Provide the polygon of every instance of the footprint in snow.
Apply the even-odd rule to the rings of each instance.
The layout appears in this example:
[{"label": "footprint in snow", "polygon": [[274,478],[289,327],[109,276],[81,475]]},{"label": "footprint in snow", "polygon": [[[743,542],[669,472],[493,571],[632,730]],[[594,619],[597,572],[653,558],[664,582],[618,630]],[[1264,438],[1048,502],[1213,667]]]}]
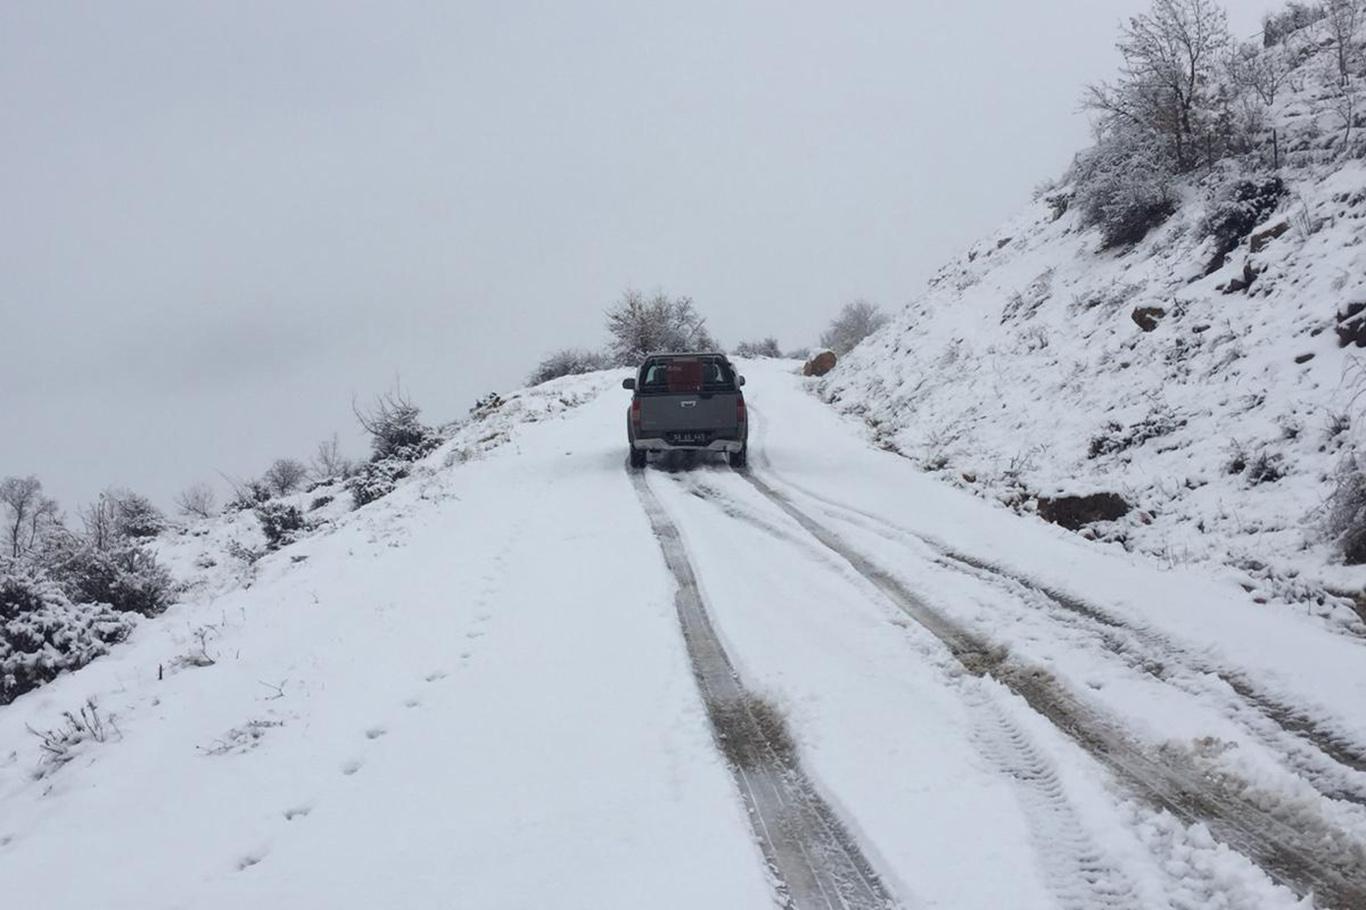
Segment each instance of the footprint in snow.
[{"label": "footprint in snow", "polygon": [[351,760],[342,764],[341,771],[344,775],[349,776],[353,775],[362,768],[363,763],[358,760]]},{"label": "footprint in snow", "polygon": [[419,698],[409,698],[403,702],[404,707],[409,708],[417,708],[422,704]]},{"label": "footprint in snow", "polygon": [[375,726],[370,728],[365,731],[365,735],[367,739],[374,740],[386,735],[387,731],[384,727]]},{"label": "footprint in snow", "polygon": [[239,871],[243,871],[258,864],[265,858],[266,851],[262,850],[246,854],[238,859],[236,866]]},{"label": "footprint in snow", "polygon": [[428,673],[424,678],[426,682],[434,682],[447,677],[447,672],[443,670],[436,670]]},{"label": "footprint in snow", "polygon": [[307,803],[286,809],[282,814],[287,821],[291,821],[295,819],[308,816],[314,807],[310,803]]}]

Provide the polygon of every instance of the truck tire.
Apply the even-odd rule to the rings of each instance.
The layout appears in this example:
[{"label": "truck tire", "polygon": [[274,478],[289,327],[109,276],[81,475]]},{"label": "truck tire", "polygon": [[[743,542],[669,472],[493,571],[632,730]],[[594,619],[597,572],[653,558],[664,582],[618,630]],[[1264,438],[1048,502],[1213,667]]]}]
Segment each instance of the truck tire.
[{"label": "truck tire", "polygon": [[728,459],[731,467],[737,469],[744,469],[747,465],[747,444],[738,451],[728,453]]},{"label": "truck tire", "polygon": [[632,468],[640,469],[645,467],[647,463],[647,450],[632,447],[630,450],[630,464]]}]

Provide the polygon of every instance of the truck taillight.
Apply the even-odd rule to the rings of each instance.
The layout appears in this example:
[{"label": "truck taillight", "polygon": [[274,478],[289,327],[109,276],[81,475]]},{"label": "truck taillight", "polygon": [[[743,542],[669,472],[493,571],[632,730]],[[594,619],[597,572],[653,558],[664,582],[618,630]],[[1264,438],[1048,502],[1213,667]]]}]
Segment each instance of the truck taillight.
[{"label": "truck taillight", "polygon": [[743,398],[737,397],[737,421],[743,423],[746,419],[746,406]]},{"label": "truck taillight", "polygon": [[630,419],[634,425],[639,426],[641,419],[641,402],[638,397],[632,401],[630,409]]}]

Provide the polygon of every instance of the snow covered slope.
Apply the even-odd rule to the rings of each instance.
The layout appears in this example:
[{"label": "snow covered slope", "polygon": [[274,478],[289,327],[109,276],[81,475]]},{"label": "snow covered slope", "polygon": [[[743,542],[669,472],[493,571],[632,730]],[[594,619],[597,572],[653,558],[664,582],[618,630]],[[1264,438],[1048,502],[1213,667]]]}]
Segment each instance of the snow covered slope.
[{"label": "snow covered slope", "polygon": [[1312,888],[1326,907],[1366,900],[1366,663],[1361,642],[1287,610],[1257,606],[1239,586],[1188,570],[1164,571],[952,489],[862,439],[862,426],[824,407],[785,361],[747,364],[753,419],[753,472],[741,475],[716,462],[663,461],[634,476],[626,469],[620,372],[563,379],[518,395],[509,413],[467,426],[385,499],[328,519],[307,537],[262,558],[237,582],[221,577],[101,659],[0,709],[0,888],[16,905],[67,908],[391,907],[766,908],[785,895],[797,908],[837,906],[768,861],[783,820],[747,815],[741,793],[772,770],[725,736],[678,624],[677,579],[682,571],[740,686],[777,708],[769,739],[804,775],[897,907],[1293,907]]},{"label": "snow covered slope", "polygon": [[1200,228],[1215,198],[1242,176],[1232,164],[1179,187],[1184,199],[1174,216],[1134,247],[1102,252],[1096,230],[1081,230],[1075,209],[1061,214],[1049,198],[1065,199],[1070,187],[1058,187],[940,271],[921,295],[836,367],[821,391],[827,400],[867,421],[875,440],[952,483],[1028,511],[1038,496],[1116,492],[1134,507],[1122,520],[1093,529],[1098,536],[1173,564],[1206,560],[1234,567],[1258,597],[1292,602],[1336,622],[1361,627],[1360,598],[1366,571],[1341,567],[1321,519],[1345,458],[1360,447],[1358,347],[1340,347],[1338,319],[1354,305],[1366,307],[1366,163],[1335,160],[1318,146],[1329,130],[1321,84],[1307,77],[1274,110],[1285,136],[1302,139],[1280,172],[1287,193],[1217,270],[1205,275],[1215,250]]}]

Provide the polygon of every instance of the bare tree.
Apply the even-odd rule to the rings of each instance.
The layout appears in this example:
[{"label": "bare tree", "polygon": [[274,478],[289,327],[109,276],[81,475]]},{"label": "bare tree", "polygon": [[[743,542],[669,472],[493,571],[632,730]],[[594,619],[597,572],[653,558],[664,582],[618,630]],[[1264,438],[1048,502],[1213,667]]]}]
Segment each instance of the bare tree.
[{"label": "bare tree", "polygon": [[1204,160],[1212,158],[1208,133],[1217,119],[1216,78],[1222,52],[1230,42],[1225,13],[1213,0],[1154,0],[1150,12],[1133,17],[1122,28],[1117,46],[1124,60],[1118,83],[1089,85],[1083,105],[1100,113],[1104,121],[1124,120],[1163,137],[1169,144],[1179,172],[1192,170]]},{"label": "bare tree", "polygon": [[216,497],[212,488],[207,483],[196,483],[185,489],[175,497],[175,504],[180,513],[188,517],[205,518],[213,517],[216,513]]},{"label": "bare tree", "polygon": [[306,466],[294,459],[282,458],[275,461],[262,476],[262,480],[274,495],[282,496],[295,491],[304,483],[308,476],[308,470]]},{"label": "bare tree", "polygon": [[1324,27],[1333,43],[1337,67],[1337,76],[1340,86],[1347,86],[1353,74],[1353,69],[1359,55],[1358,36],[1361,29],[1364,14],[1361,0],[1324,0],[1322,6]]},{"label": "bare tree", "polygon": [[875,304],[863,299],[859,299],[845,305],[839,314],[827,329],[821,336],[821,344],[838,355],[842,356],[853,348],[861,341],[883,326],[888,318]]},{"label": "bare tree", "polygon": [[58,524],[58,506],[55,500],[47,497],[42,493],[42,483],[34,476],[23,477],[8,477],[0,482],[0,503],[4,512],[4,545],[11,557],[17,559],[34,549],[48,530]]},{"label": "bare tree", "polygon": [[330,438],[322,441],[318,445],[311,466],[314,477],[321,482],[348,477],[355,469],[351,460],[342,454],[338,435],[334,433]]},{"label": "bare tree", "polygon": [[1263,104],[1269,107],[1274,104],[1281,89],[1289,83],[1293,70],[1293,51],[1283,43],[1267,48],[1263,48],[1254,43],[1244,43],[1233,53],[1229,65],[1230,75],[1235,85],[1248,90]]},{"label": "bare tree", "polygon": [[610,336],[609,350],[615,363],[620,366],[634,366],[650,353],[712,350],[717,346],[705,325],[706,321],[690,297],[671,298],[662,291],[648,297],[638,291],[629,288],[619,301],[606,311],[607,325]]}]

